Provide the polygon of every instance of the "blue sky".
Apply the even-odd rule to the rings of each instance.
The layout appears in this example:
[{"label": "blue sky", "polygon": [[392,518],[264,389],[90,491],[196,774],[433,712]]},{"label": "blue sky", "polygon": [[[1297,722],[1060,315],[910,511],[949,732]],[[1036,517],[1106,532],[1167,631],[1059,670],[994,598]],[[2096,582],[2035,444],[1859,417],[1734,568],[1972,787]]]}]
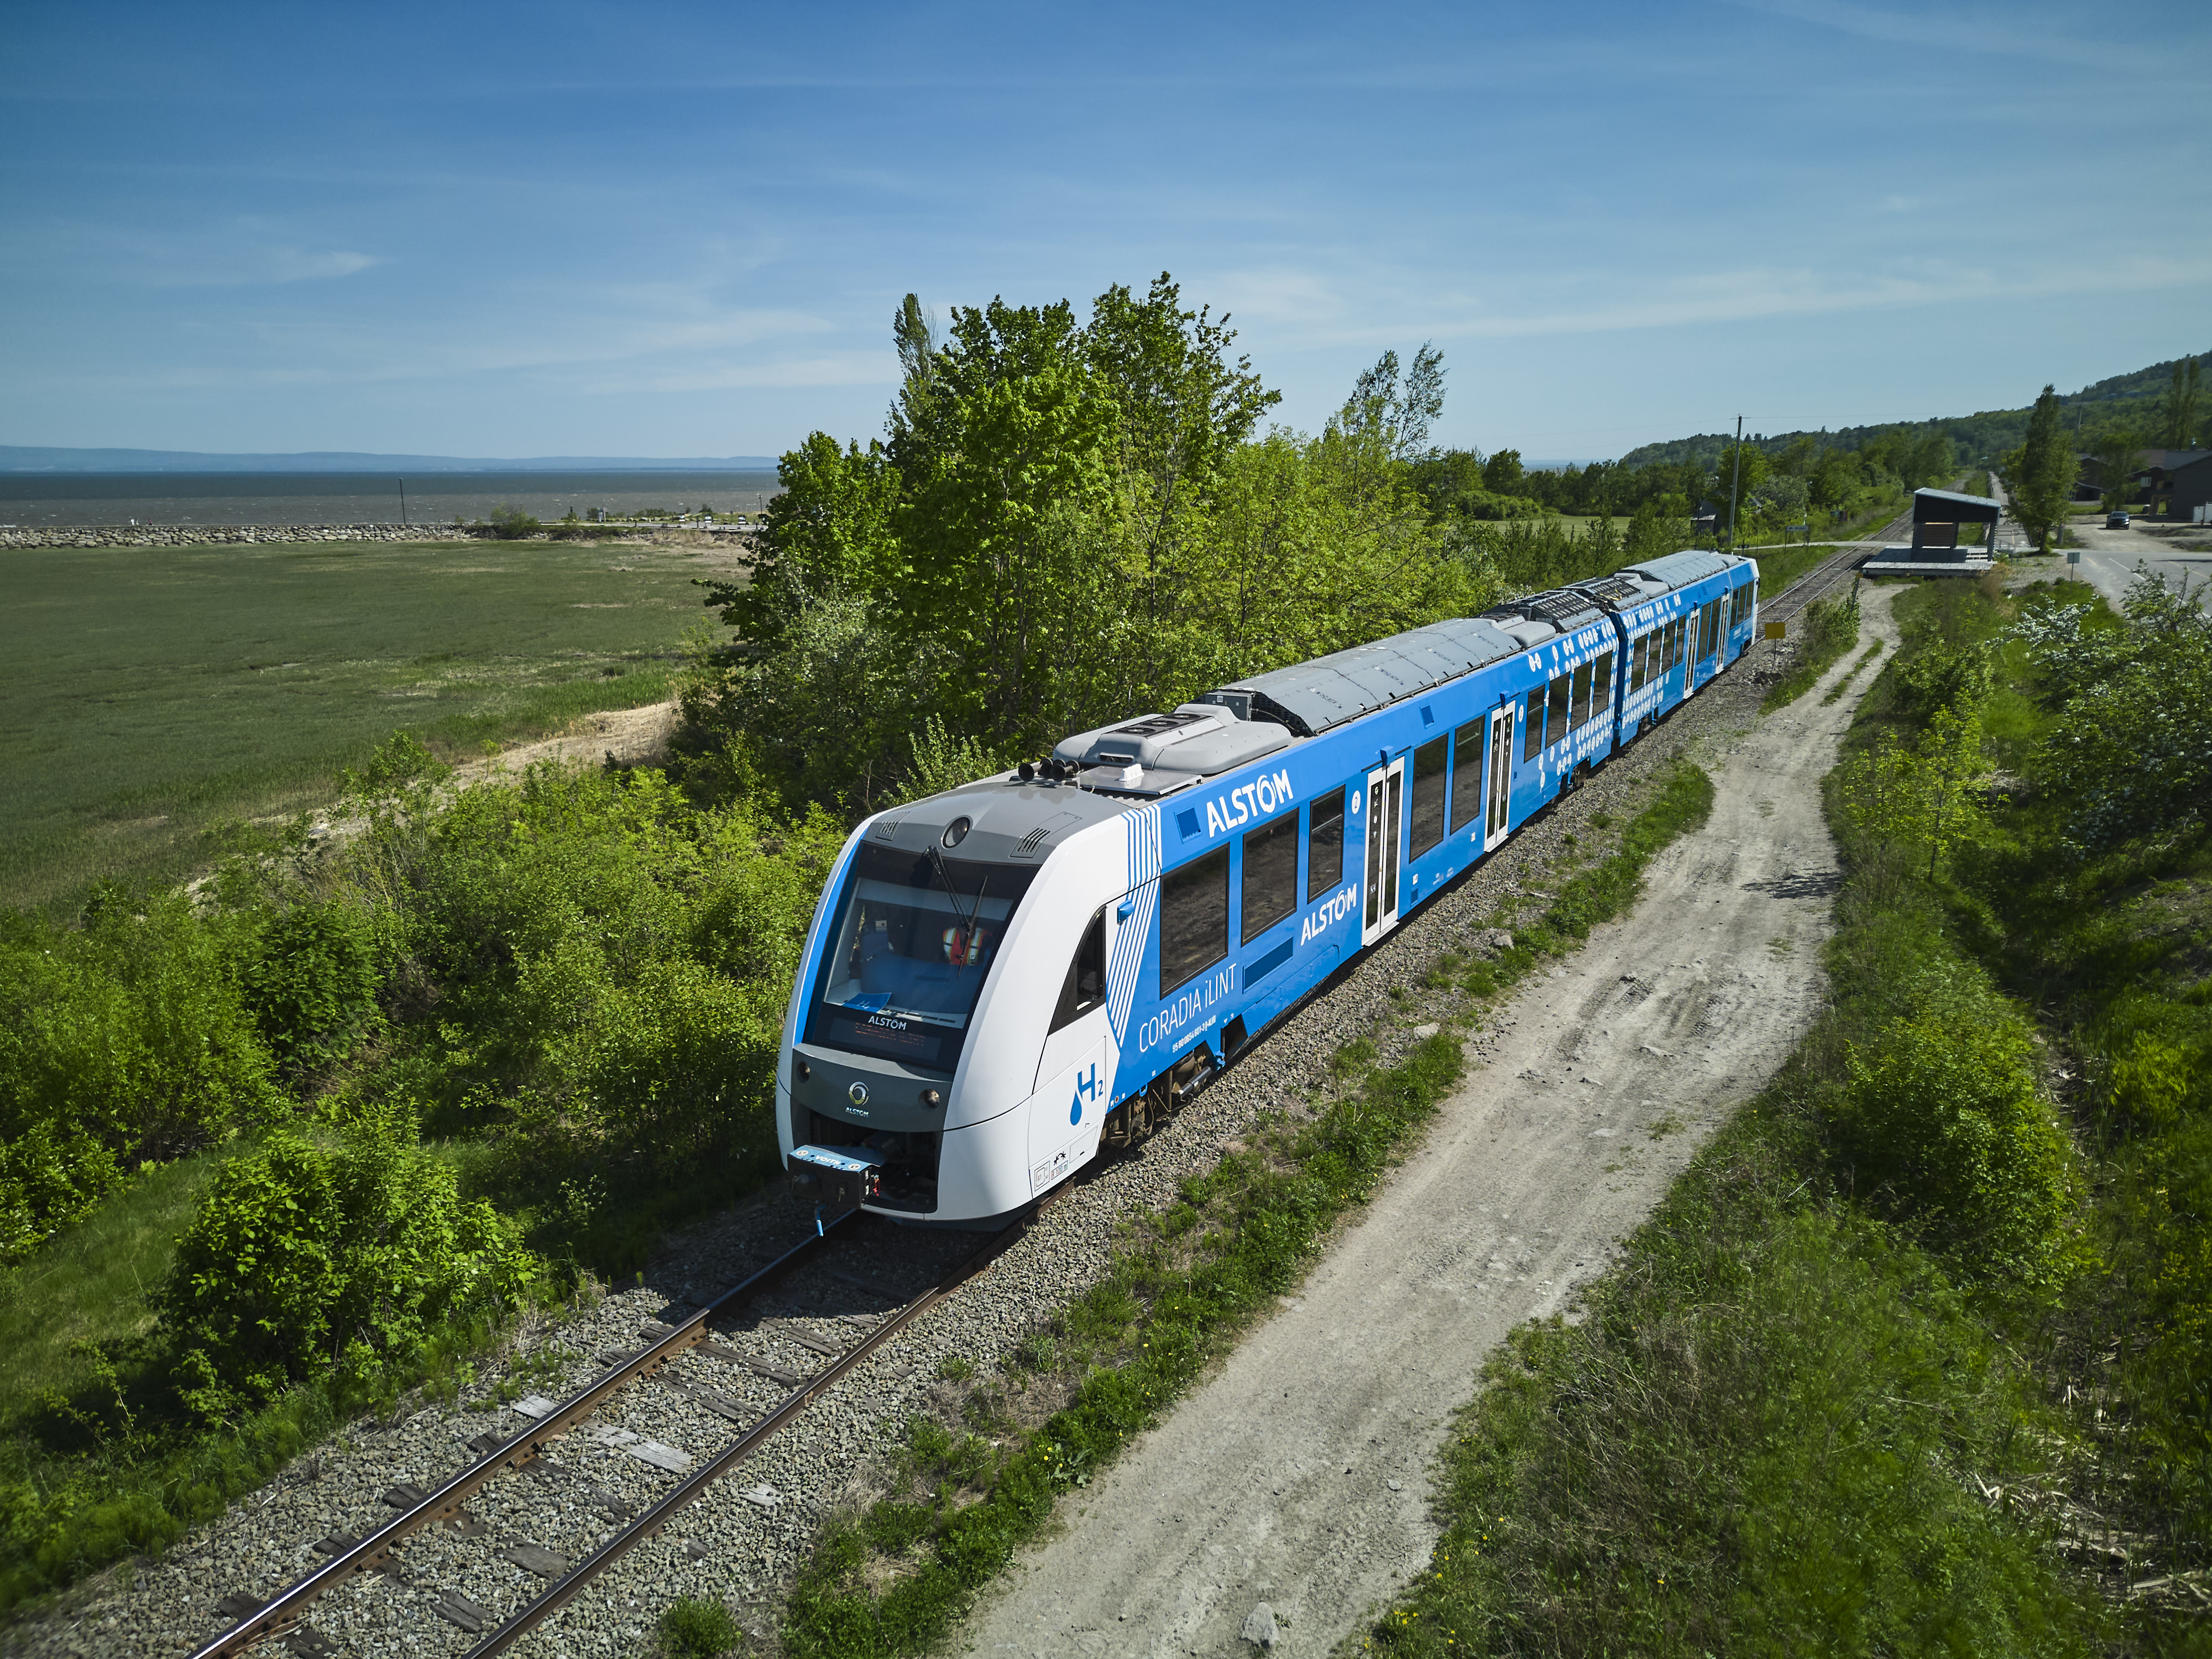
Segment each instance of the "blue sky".
[{"label": "blue sky", "polygon": [[1189,298],[1226,308],[1291,425],[1316,428],[1381,349],[1438,343],[1449,370],[1443,441],[1547,457],[1597,457],[1733,419],[1767,431],[1996,408],[2212,344],[2212,179],[2203,82],[2212,10],[2199,5],[1903,5],[1801,0],[1685,5],[930,7],[556,3],[524,5],[58,5],[14,14],[0,173],[0,443],[251,450],[356,449],[485,455],[775,453],[817,427],[847,437],[878,432],[895,377],[889,319],[909,289],[932,305],[1075,299],[1172,270]]}]

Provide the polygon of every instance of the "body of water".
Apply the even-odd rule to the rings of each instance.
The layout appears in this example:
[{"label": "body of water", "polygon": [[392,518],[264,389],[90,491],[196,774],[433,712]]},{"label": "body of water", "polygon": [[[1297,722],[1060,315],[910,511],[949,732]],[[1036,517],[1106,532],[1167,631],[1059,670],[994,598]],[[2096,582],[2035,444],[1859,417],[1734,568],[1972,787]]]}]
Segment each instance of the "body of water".
[{"label": "body of water", "polygon": [[432,472],[407,477],[354,472],[334,474],[269,473],[0,473],[0,525],[32,527],[130,524],[183,526],[397,523],[404,522],[429,526],[483,520],[501,507],[515,507],[548,521],[598,508],[617,517],[643,510],[757,514],[779,489],[774,472]]}]

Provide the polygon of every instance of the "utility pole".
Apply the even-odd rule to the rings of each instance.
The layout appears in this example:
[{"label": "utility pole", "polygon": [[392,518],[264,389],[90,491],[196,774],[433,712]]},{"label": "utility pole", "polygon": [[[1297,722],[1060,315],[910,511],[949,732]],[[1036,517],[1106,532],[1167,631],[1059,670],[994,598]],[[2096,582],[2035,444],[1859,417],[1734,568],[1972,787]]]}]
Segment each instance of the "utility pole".
[{"label": "utility pole", "polygon": [[405,499],[404,477],[398,478],[399,493],[403,518],[403,527],[407,527],[409,523]]},{"label": "utility pole", "polygon": [[1737,520],[1739,485],[1741,475],[1741,450],[1742,440],[1742,416],[1738,417],[1731,488],[1730,527],[1729,543],[1729,550],[1732,553],[1737,544],[1738,532]]}]

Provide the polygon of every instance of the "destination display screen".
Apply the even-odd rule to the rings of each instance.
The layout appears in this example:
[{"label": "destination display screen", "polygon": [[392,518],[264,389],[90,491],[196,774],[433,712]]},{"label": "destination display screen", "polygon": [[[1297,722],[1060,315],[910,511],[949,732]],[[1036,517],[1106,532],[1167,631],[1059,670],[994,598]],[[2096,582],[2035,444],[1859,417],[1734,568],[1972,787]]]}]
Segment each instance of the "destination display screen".
[{"label": "destination display screen", "polygon": [[834,1015],[829,1019],[826,1042],[832,1046],[894,1058],[917,1067],[939,1069],[939,1057],[945,1039],[942,1034],[909,1020],[878,1016],[849,1018]]}]

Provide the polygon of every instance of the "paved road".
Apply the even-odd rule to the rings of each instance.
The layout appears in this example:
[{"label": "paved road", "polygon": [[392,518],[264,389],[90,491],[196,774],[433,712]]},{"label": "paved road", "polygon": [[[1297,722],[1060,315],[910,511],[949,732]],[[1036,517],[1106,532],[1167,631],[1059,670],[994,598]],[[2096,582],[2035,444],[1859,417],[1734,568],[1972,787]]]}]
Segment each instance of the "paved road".
[{"label": "paved road", "polygon": [[[2080,545],[2078,564],[2069,567],[2063,554],[2014,553],[2016,566],[2033,579],[2070,575],[2090,583],[2115,607],[2122,600],[2140,565],[2165,575],[2169,586],[2179,586],[2185,578],[2192,592],[2212,593],[2212,551],[2188,551],[2177,545],[2177,539],[2149,533],[2147,529],[2106,530],[2098,520],[2075,520],[2071,528]],[[2195,534],[2179,540],[2212,544],[2212,526],[2203,526]],[[2001,499],[2007,499],[2002,483],[1992,477],[1992,488]],[[2016,543],[2025,541],[2009,520],[2005,527]]]}]

